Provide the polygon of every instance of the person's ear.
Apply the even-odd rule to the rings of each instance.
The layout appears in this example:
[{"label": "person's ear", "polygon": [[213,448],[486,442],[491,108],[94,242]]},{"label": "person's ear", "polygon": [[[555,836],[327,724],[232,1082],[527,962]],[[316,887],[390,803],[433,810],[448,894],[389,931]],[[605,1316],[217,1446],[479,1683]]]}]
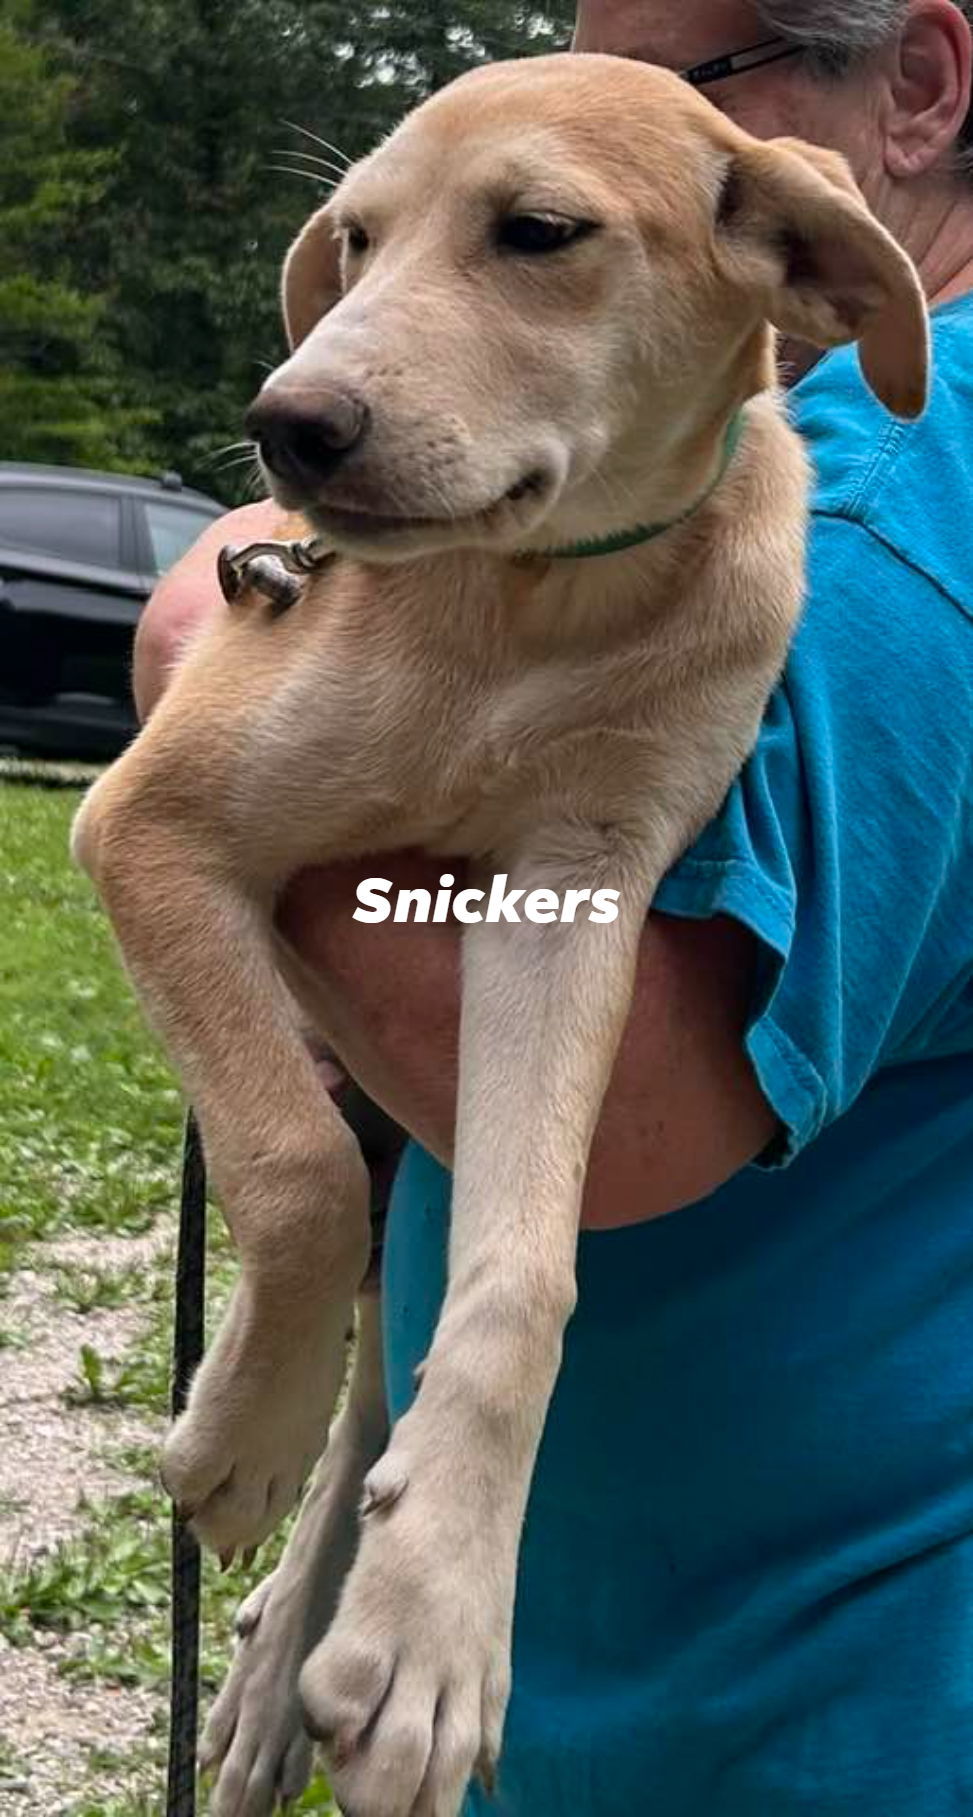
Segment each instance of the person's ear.
[{"label": "person's ear", "polygon": [[910,8],[899,35],[890,45],[887,57],[887,103],[883,119],[885,168],[890,177],[904,181],[948,164],[955,156],[958,141],[969,111],[973,52],[970,21],[952,0],[920,0]]},{"label": "person's ear", "polygon": [[316,212],[305,225],[289,250],[285,260],[282,281],[282,305],[286,330],[291,351],[295,350],[342,296],[341,247],[336,232],[332,210],[329,204]]},{"label": "person's ear", "polygon": [[911,419],[922,413],[927,398],[929,359],[928,313],[919,278],[912,261],[870,212],[840,155],[793,140],[780,139],[763,143],[753,140],[735,151],[726,170],[716,216],[717,261],[725,276],[751,294],[772,325],[785,335],[825,349],[857,341],[863,375],[878,398],[897,416]]}]

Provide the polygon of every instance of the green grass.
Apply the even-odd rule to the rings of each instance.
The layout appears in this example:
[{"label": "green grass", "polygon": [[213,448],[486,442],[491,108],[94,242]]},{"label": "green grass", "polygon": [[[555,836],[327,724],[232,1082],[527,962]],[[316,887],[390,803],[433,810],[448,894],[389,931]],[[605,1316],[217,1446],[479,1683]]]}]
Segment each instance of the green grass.
[{"label": "green grass", "polygon": [[73,1227],[114,1233],[143,1231],[172,1196],[172,1159],[182,1115],[180,1094],[159,1050],[149,1038],[122,973],[106,921],[85,878],[71,866],[67,853],[69,827],[81,795],[71,790],[38,790],[0,782],[0,1243],[8,1245]]},{"label": "green grass", "polygon": [[[0,1296],[19,1265],[44,1266],[39,1240],[76,1229],[91,1233],[91,1255],[82,1266],[53,1266],[54,1298],[68,1312],[81,1315],[129,1304],[143,1305],[146,1322],[138,1340],[122,1358],[105,1357],[91,1342],[80,1345],[76,1374],[65,1400],[79,1409],[122,1407],[162,1418],[168,1409],[172,1316],[172,1261],[164,1256],[148,1269],[113,1272],[98,1265],[98,1235],[142,1232],[175,1203],[183,1114],[180,1094],[156,1045],[147,1033],[93,892],[68,860],[68,833],[80,792],[28,788],[6,780],[0,771]],[[118,1459],[139,1486],[86,1510],[80,1535],[23,1565],[8,1559],[0,1569],[0,1634],[15,1647],[30,1647],[41,1633],[57,1633],[67,1643],[58,1669],[72,1680],[151,1689],[159,1694],[158,1723],[139,1754],[122,1760],[91,1750],[88,1779],[96,1787],[100,1774],[130,1786],[122,1795],[79,1795],[71,1817],[158,1817],[163,1801],[166,1691],[169,1677],[169,1506],[158,1484],[155,1448],[127,1448]],[[201,1679],[206,1695],[216,1691],[226,1665],[237,1604],[279,1555],[284,1538],[278,1535],[249,1572],[204,1564]],[[218,1213],[211,1214],[207,1325],[212,1331],[233,1278],[233,1263]],[[317,1778],[294,1812],[335,1813],[326,1783]],[[0,1347],[24,1344],[24,1336],[0,1322]],[[23,1766],[0,1753],[0,1803],[3,1776]]]}]

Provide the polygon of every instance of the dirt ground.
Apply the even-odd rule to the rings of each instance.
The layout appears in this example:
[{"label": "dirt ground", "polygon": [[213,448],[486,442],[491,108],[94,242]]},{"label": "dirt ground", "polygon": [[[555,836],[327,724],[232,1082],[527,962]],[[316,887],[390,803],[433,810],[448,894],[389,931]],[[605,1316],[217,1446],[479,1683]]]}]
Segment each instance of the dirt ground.
[{"label": "dirt ground", "polygon": [[[148,1319],[144,1307],[128,1306],[78,1313],[57,1299],[58,1270],[93,1266],[119,1274],[146,1267],[166,1251],[170,1233],[157,1231],[145,1238],[76,1237],[34,1247],[32,1265],[15,1273],[2,1307],[7,1344],[0,1354],[0,1570],[13,1578],[85,1528],[87,1505],[98,1503],[134,1483],[111,1458],[121,1447],[155,1442],[159,1431],[147,1417],[111,1407],[71,1405],[65,1400],[77,1378],[80,1346],[89,1344],[105,1357],[119,1360],[136,1349]],[[141,1747],[159,1715],[159,1696],[137,1688],[75,1683],[57,1670],[66,1657],[84,1652],[88,1637],[82,1629],[65,1638],[55,1632],[37,1634],[29,1647],[14,1646],[0,1636],[0,1809],[4,1817],[43,1810],[50,1817],[103,1804],[121,1790],[127,1775],[112,1772],[109,1761]],[[92,1756],[103,1762],[93,1777]]]}]

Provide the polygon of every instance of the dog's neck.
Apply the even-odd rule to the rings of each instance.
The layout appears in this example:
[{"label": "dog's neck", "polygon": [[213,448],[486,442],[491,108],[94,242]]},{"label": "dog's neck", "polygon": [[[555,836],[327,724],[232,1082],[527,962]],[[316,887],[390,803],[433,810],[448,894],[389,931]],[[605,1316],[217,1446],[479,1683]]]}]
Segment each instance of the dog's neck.
[{"label": "dog's neck", "polygon": [[750,435],[760,418],[778,414],[771,392],[745,412],[741,443],[722,478],[696,510],[658,536],[592,559],[572,559],[544,553],[504,556],[489,551],[454,550],[395,565],[360,569],[367,602],[361,622],[374,634],[383,625],[393,637],[408,623],[409,648],[434,667],[477,668],[485,686],[493,686],[504,674],[520,672],[525,664],[601,660],[645,639],[647,627],[678,611],[702,559],[715,559],[726,528],[746,506],[752,462]]},{"label": "dog's neck", "polygon": [[591,560],[621,553],[654,541],[694,515],[712,494],[725,475],[738,449],[744,429],[743,411],[738,409],[732,416],[722,439],[722,449],[716,473],[701,495],[691,504],[674,517],[657,522],[636,524],[633,528],[583,540],[541,551],[541,557],[553,560]]},{"label": "dog's neck", "polygon": [[773,332],[764,324],[754,327],[752,319],[736,331],[728,324],[719,354],[708,351],[699,371],[693,368],[651,389],[651,404],[626,426],[601,468],[587,481],[571,490],[531,537],[521,553],[567,558],[590,547],[592,555],[613,556],[630,544],[646,543],[692,515],[719,484],[734,450],[734,428],[747,401],[777,385]]}]

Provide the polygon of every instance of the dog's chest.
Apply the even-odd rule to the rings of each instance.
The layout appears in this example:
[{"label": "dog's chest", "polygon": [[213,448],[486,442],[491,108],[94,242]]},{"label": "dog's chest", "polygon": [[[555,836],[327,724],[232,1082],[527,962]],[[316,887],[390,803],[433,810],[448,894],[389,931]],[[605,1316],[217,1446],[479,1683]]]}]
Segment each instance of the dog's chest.
[{"label": "dog's chest", "polygon": [[446,851],[483,851],[561,792],[578,794],[573,754],[577,736],[589,737],[607,711],[613,681],[595,682],[590,666],[522,650],[509,635],[504,601],[474,580],[426,595],[385,578],[381,587],[358,585],[328,601],[309,599],[266,637],[263,701],[251,714],[233,788],[239,813],[250,816],[260,801],[264,832],[268,801],[289,858],[415,843]]}]

